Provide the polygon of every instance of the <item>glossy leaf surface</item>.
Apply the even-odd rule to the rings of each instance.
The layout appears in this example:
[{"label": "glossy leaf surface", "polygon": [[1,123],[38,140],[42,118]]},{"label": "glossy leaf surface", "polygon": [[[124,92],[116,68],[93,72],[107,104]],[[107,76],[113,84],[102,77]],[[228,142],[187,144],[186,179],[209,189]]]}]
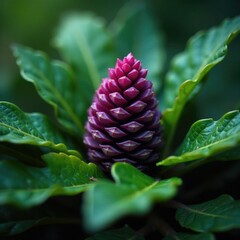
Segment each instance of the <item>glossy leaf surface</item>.
[{"label": "glossy leaf surface", "polygon": [[201,32],[192,37],[188,43],[185,51],[180,54],[173,59],[170,70],[167,74],[164,95],[164,105],[166,109],[163,116],[165,127],[169,141],[170,141],[174,133],[180,115],[185,105],[189,99],[199,91],[203,79],[211,69],[225,58],[229,44],[238,34],[240,30],[240,17],[237,17],[230,20],[226,20],[218,27],[214,27],[207,31]]},{"label": "glossy leaf surface", "polygon": [[200,232],[218,232],[225,231],[236,228],[240,228],[240,200],[234,200],[231,196],[227,195],[223,195],[210,201],[199,204],[194,205],[184,206],[182,208],[178,209],[176,214],[176,218],[183,227],[192,229],[192,230]]},{"label": "glossy leaf surface", "polygon": [[91,230],[99,230],[123,216],[130,214],[141,215],[148,212],[155,201],[158,202],[164,202],[174,197],[177,191],[177,187],[181,184],[181,180],[178,178],[174,178],[158,181],[157,181],[141,172],[129,164],[125,163],[117,163],[112,168],[112,175],[116,183],[108,182],[107,181],[98,183],[85,194],[85,203],[83,207],[86,227]]},{"label": "glossy leaf surface", "polygon": [[[240,115],[239,111],[233,111],[228,113],[227,113],[221,118],[217,121],[214,121],[211,119],[200,120],[193,124],[188,133],[181,146],[177,152],[177,156],[171,156],[165,159],[158,163],[158,165],[173,165],[185,162],[192,161],[213,156],[216,154],[218,154],[230,149],[235,149],[236,153],[231,156],[229,151],[229,159],[236,157],[238,152],[235,148],[239,146],[240,142]],[[225,154],[225,161],[227,157]]]},{"label": "glossy leaf surface", "polygon": [[82,161],[78,158],[74,156],[70,156],[63,153],[48,153],[41,158],[46,162],[47,166],[43,168],[39,168],[28,166],[19,162],[11,161],[0,161],[0,204],[9,204],[24,208],[25,208],[40,204],[47,200],[49,197],[59,195],[74,195],[86,190],[92,182],[91,177],[97,178],[103,176],[100,170],[92,163],[88,164]]},{"label": "glossy leaf surface", "polygon": [[25,113],[19,108],[15,105],[7,102],[0,102],[0,141],[12,143],[17,144],[26,144],[38,146],[42,147],[46,147],[52,150],[80,156],[79,152],[72,150],[68,150],[67,146],[68,142],[52,123],[48,119],[47,117],[41,114],[35,113],[29,114]]},{"label": "glossy leaf surface", "polygon": [[50,61],[48,57],[43,53],[37,51],[33,51],[32,49],[18,45],[13,48],[15,56],[17,57],[17,62],[20,68],[22,77],[26,80],[34,84],[40,96],[48,103],[54,108],[56,114],[59,121],[62,125],[64,127],[73,134],[76,135],[83,134],[84,122],[80,119],[82,118],[84,102],[79,99],[79,94],[76,90],[76,82],[74,77],[69,67],[65,64],[61,62],[55,61]]}]

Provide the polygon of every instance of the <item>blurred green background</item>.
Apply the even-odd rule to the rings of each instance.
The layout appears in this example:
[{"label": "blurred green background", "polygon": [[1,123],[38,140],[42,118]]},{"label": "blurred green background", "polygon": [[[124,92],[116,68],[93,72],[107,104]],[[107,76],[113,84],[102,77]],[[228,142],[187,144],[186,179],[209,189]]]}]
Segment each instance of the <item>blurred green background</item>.
[{"label": "blurred green background", "polygon": [[[30,83],[26,82],[21,78],[10,48],[12,44],[19,43],[46,52],[53,58],[58,58],[58,54],[51,46],[51,40],[55,30],[62,16],[69,12],[84,11],[90,11],[106,19],[107,23],[111,23],[114,18],[123,5],[129,1],[123,0],[116,1],[112,0],[91,0],[87,1],[81,0],[1,0],[0,3],[0,100],[9,101],[13,102],[19,106],[25,111],[30,112],[43,112],[51,114],[52,110],[38,97],[34,88]],[[187,39],[200,30],[207,29],[215,25],[219,25],[223,19],[236,16],[240,13],[240,0],[199,0],[195,1],[189,0],[146,0],[146,9],[152,14],[157,26],[161,27],[165,33],[165,39],[167,54],[165,69],[168,69],[171,57],[184,49]],[[193,118],[197,118],[212,117],[216,118],[220,116],[225,112],[235,109],[239,106],[240,80],[240,71],[239,36],[230,47],[228,57],[211,72],[209,79],[202,92],[188,107],[187,113],[191,112]]]}]

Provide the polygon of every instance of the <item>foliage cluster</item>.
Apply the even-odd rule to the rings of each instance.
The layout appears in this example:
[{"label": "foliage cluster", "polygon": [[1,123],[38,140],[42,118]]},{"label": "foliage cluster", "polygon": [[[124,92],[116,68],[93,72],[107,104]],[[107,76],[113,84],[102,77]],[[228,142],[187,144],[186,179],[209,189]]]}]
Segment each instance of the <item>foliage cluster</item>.
[{"label": "foliage cluster", "polygon": [[[52,60],[44,53],[17,44],[13,48],[23,79],[32,83],[43,100],[52,106],[55,112],[56,121],[52,121],[48,116],[38,113],[26,113],[12,103],[1,101],[0,106],[0,231],[2,236],[11,236],[22,233],[33,227],[51,224],[76,224],[78,233],[91,239],[149,239],[156,234],[164,240],[202,240],[214,240],[215,236],[222,237],[219,233],[226,232],[231,240],[240,233],[234,229],[240,229],[240,202],[224,192],[215,191],[215,187],[230,176],[234,180],[239,172],[239,165],[236,160],[240,160],[240,114],[238,109],[225,113],[219,120],[203,119],[193,123],[180,145],[175,148],[174,143],[175,137],[182,126],[178,124],[181,116],[188,103],[201,89],[210,71],[225,58],[230,43],[240,31],[240,17],[226,20],[218,26],[198,33],[189,40],[184,51],[173,58],[167,74],[163,77],[165,50],[162,34],[156,27],[150,15],[145,12],[140,6],[134,8],[125,7],[108,27],[100,17],[87,13],[70,15],[64,18],[57,30],[52,44],[58,49],[63,61]],[[108,68],[112,66],[116,58],[124,56],[131,51],[149,71],[148,78],[153,81],[154,87],[160,102],[160,107],[163,114],[162,123],[164,127],[165,145],[162,157],[157,164],[158,170],[148,176],[127,163],[117,163],[112,168],[111,179],[92,163],[87,163],[86,154],[82,141],[87,113],[87,109],[91,103],[93,95],[102,78],[106,77]],[[205,197],[201,203],[195,196],[208,187],[213,190],[212,198]],[[193,178],[197,167],[209,179]],[[218,165],[224,166],[225,161],[229,167],[220,173],[213,170]],[[189,190],[189,181],[194,183]],[[193,171],[191,178],[187,177]],[[237,182],[234,187],[238,190]],[[209,170],[214,177],[210,177]]]}]

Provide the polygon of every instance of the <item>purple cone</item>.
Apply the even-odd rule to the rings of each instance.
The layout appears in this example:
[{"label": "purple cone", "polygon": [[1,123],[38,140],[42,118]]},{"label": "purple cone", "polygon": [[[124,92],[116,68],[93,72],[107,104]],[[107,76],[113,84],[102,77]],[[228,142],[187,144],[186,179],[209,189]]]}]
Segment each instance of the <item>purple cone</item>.
[{"label": "purple cone", "polygon": [[157,109],[158,100],[157,102],[151,81],[146,80],[147,70],[142,68],[140,61],[134,58],[130,52],[123,60],[117,59],[115,68],[109,68],[109,78],[103,79],[102,83],[96,92],[93,102],[88,111],[88,120],[86,124],[86,133],[84,137],[84,142],[88,149],[88,154],[89,160],[97,164],[105,171],[109,171],[113,163],[118,162],[127,162],[142,170],[146,170],[158,160],[160,151],[162,144],[162,127],[160,123],[161,114]]}]

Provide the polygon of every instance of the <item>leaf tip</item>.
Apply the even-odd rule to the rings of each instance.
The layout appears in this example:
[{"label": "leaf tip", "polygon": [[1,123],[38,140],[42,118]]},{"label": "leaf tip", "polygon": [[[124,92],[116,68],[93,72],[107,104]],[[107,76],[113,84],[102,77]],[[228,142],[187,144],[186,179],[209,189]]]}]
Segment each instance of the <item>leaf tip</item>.
[{"label": "leaf tip", "polygon": [[181,178],[175,177],[173,178],[175,186],[181,186],[183,182]]}]

